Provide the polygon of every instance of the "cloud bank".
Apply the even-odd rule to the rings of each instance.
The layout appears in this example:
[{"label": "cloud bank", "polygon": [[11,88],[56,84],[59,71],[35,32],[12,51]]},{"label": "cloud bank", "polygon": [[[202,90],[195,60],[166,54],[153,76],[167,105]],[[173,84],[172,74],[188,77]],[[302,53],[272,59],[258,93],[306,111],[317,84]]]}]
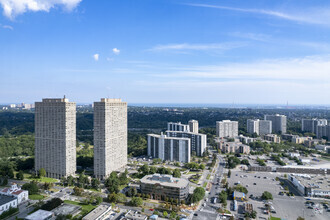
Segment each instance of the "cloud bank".
[{"label": "cloud bank", "polygon": [[49,12],[50,9],[55,7],[57,6],[61,6],[65,8],[66,10],[70,11],[76,7],[78,6],[78,4],[83,0],[0,0],[0,4],[2,7],[4,16],[5,16],[11,19],[20,14],[22,14],[29,11],[37,12],[38,11],[42,11]]}]

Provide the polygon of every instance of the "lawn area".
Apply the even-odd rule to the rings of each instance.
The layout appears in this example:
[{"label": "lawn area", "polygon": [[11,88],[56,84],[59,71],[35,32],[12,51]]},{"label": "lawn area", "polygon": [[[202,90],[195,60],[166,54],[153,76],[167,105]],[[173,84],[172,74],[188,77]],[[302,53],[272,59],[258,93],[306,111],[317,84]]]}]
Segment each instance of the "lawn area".
[{"label": "lawn area", "polygon": [[38,195],[29,195],[29,199],[32,200],[41,200],[45,198],[45,196],[37,194]]},{"label": "lawn area", "polygon": [[271,220],[281,220],[281,218],[271,216],[270,219]]},{"label": "lawn area", "polygon": [[29,177],[28,180],[34,180],[38,182],[51,183],[55,183],[59,181],[57,179],[49,178],[50,177],[35,178]]},{"label": "lawn area", "polygon": [[203,185],[204,189],[207,185],[207,182],[206,181]]},{"label": "lawn area", "polygon": [[84,216],[86,215],[95,208],[96,208],[96,206],[88,204],[89,205],[73,201],[68,200],[64,200],[64,203],[70,204],[77,205],[82,207],[81,215]]},{"label": "lawn area", "polygon": [[206,179],[209,180],[211,175],[212,174],[208,174]]},{"label": "lawn area", "polygon": [[190,175],[191,174],[196,175],[194,174],[199,174],[201,172],[190,171],[186,174]]}]

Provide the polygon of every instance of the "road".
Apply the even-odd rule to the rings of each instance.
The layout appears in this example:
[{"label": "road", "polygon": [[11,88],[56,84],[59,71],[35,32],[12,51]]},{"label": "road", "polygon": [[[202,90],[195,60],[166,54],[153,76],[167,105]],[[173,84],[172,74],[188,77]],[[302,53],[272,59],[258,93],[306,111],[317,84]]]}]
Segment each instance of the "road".
[{"label": "road", "polygon": [[215,169],[216,171],[214,176],[211,176],[210,180],[212,180],[211,182],[213,183],[208,194],[205,199],[204,202],[200,202],[205,204],[205,206],[202,205],[196,209],[198,210],[191,214],[193,220],[201,220],[206,219],[204,220],[213,219],[218,219],[219,217],[217,211],[220,207],[219,203],[213,204],[212,202],[212,198],[214,197],[218,197],[218,194],[221,190],[221,181],[223,177],[225,162],[225,160],[220,156],[222,155],[217,155],[217,166]]}]

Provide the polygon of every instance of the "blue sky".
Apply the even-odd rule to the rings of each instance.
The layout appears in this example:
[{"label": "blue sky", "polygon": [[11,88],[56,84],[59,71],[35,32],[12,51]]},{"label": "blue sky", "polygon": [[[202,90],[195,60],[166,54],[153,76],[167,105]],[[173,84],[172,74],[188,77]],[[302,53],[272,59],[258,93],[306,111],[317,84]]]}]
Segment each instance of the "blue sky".
[{"label": "blue sky", "polygon": [[44,97],[61,97],[65,94],[70,100],[80,103],[91,103],[103,97],[120,98],[130,103],[229,103],[264,104],[314,104],[329,104],[330,96],[330,2],[326,0],[292,0],[286,1],[248,0],[65,0],[0,0],[0,103],[35,102]]}]

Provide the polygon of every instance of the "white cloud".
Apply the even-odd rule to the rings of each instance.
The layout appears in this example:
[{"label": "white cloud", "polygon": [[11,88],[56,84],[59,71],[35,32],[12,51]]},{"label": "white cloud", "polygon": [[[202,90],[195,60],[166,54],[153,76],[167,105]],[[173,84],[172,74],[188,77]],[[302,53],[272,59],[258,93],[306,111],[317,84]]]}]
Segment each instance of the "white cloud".
[{"label": "white cloud", "polygon": [[1,28],[13,30],[14,28],[12,26],[8,25],[4,25],[0,24],[0,26]]},{"label": "white cloud", "polygon": [[63,7],[67,10],[71,10],[75,8],[82,0],[0,0],[0,5],[2,6],[3,10],[3,14],[7,17],[11,19],[20,14],[22,14],[28,11],[32,11],[35,12],[40,11],[44,11],[49,12],[50,9],[58,5]]},{"label": "white cloud", "polygon": [[94,54],[93,57],[95,61],[98,61],[99,59],[99,54]]},{"label": "white cloud", "polygon": [[186,68],[178,68],[171,73],[167,74],[159,74],[153,75],[159,77],[199,79],[214,79],[230,81],[253,81],[257,80],[259,81],[274,80],[281,81],[285,80],[289,81],[292,80],[298,82],[311,83],[315,83],[319,81],[330,83],[330,55],[324,56],[311,56],[300,58],[278,59],[261,60],[247,63],[229,63],[220,65],[208,66],[210,65],[202,66],[194,66]]},{"label": "white cloud", "polygon": [[238,43],[229,43],[209,44],[192,44],[185,43],[181,44],[172,44],[162,45],[158,45],[148,50],[151,51],[171,51],[169,50],[176,51],[181,51],[188,50],[203,51],[218,50],[225,51],[223,50],[228,50],[244,46],[246,44]]},{"label": "white cloud", "polygon": [[300,12],[292,11],[287,13],[273,10],[257,9],[251,9],[231,7],[215,5],[203,4],[185,4],[187,5],[197,7],[213,8],[217,9],[235,11],[240,12],[266,15],[282,19],[287,20],[305,23],[316,24],[326,25],[330,25],[330,9],[328,8],[319,8],[305,9],[305,8]]},{"label": "white cloud", "polygon": [[115,60],[112,58],[107,57],[106,60],[110,62],[113,62]]},{"label": "white cloud", "polygon": [[116,48],[113,48],[112,50],[114,54],[118,55],[120,52],[120,50]]}]

